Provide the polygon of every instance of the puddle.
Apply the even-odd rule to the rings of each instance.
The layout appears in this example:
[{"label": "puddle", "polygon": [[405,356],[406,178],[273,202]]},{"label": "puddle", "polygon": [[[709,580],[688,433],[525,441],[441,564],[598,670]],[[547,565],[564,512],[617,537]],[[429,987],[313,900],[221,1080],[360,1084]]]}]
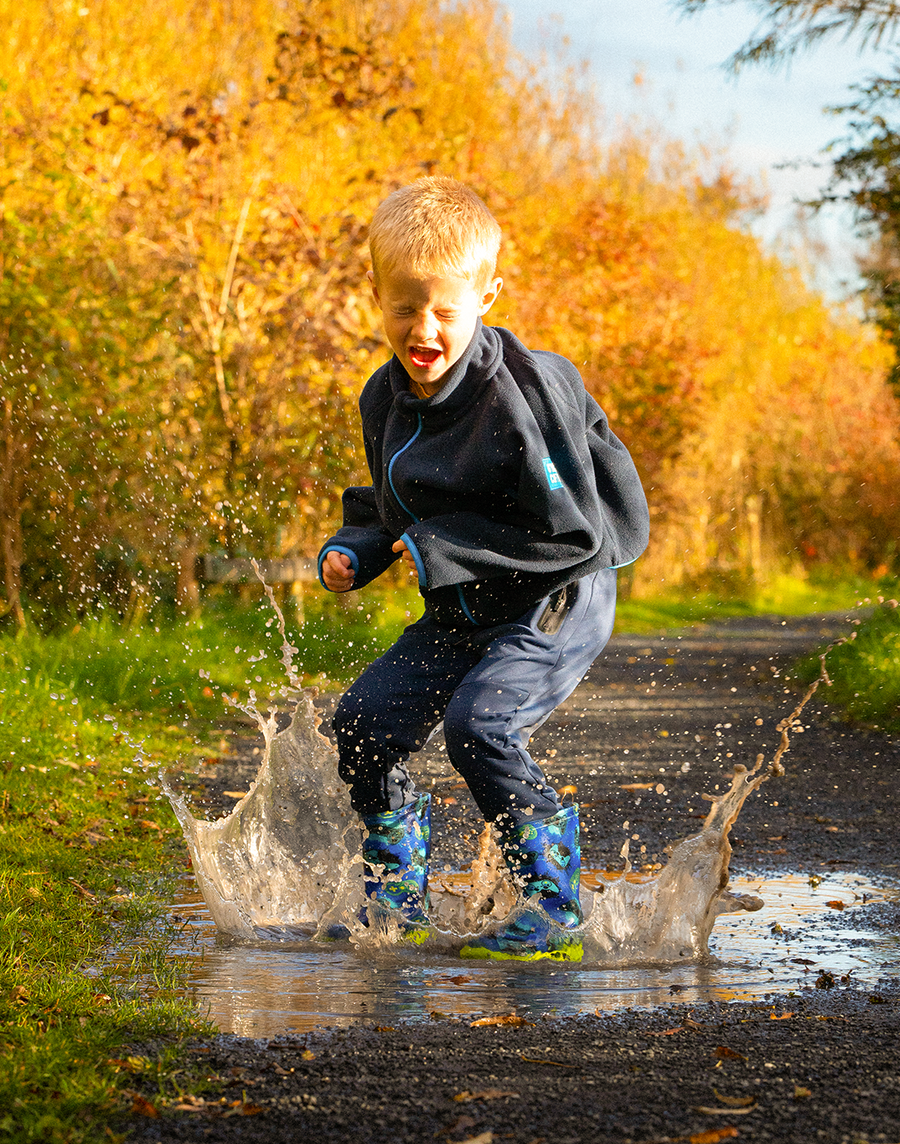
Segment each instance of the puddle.
[{"label": "puddle", "polygon": [[[831,872],[814,888],[805,875],[788,874],[760,879],[734,878],[730,889],[762,898],[766,905],[756,913],[719,916],[710,938],[711,961],[655,967],[606,968],[597,966],[471,962],[446,955],[388,950],[360,952],[350,946],[239,940],[219,934],[192,877],[173,907],[184,923],[181,952],[193,959],[192,993],[223,1032],[258,1038],[305,1032],[316,1026],[339,1026],[367,1022],[387,1025],[430,1018],[433,1013],[466,1019],[513,1012],[531,1019],[715,1000],[745,1000],[812,987],[823,969],[867,985],[900,971],[900,938],[867,928],[867,910],[876,902],[897,899],[898,891],[874,887],[858,875]],[[825,903],[842,900],[848,908],[839,912]],[[587,873],[586,885],[597,885],[600,876]]]}]

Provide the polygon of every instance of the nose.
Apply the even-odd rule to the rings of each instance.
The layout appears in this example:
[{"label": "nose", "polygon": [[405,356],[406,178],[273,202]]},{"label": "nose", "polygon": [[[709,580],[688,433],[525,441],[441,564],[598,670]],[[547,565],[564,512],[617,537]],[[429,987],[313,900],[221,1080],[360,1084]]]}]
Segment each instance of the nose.
[{"label": "nose", "polygon": [[424,342],[430,340],[437,335],[437,326],[433,314],[427,311],[418,311],[415,315],[411,330],[412,335],[416,340]]}]

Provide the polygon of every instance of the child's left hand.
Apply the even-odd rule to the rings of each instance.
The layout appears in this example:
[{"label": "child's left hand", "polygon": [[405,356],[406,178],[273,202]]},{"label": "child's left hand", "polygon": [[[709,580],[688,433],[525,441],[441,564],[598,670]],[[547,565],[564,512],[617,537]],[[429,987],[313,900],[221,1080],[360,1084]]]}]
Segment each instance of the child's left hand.
[{"label": "child's left hand", "polygon": [[416,571],[415,561],[410,551],[403,540],[398,540],[392,546],[392,551],[399,554],[411,571]]}]

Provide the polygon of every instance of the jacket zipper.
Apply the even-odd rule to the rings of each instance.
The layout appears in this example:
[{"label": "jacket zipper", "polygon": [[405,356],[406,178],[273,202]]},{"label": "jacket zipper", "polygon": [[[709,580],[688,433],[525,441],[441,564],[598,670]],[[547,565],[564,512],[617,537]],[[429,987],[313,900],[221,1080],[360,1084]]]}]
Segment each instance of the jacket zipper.
[{"label": "jacket zipper", "polygon": [[[389,485],[392,493],[401,509],[408,514],[414,523],[420,523],[420,519],[406,504],[399,495],[393,481],[393,469],[396,461],[417,439],[421,435],[423,428],[422,414],[417,414],[417,428],[407,443],[395,452],[388,464],[387,472]],[[459,584],[456,584],[456,590],[463,613],[468,620],[477,626],[477,622],[474,618],[466,602]]]}]

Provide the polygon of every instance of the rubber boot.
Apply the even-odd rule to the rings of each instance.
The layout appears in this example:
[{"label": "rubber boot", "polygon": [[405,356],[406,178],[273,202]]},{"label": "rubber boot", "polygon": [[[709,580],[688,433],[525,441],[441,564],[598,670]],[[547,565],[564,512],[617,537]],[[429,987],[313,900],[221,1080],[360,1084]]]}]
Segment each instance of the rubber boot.
[{"label": "rubber boot", "polygon": [[578,807],[572,806],[562,809],[546,820],[520,825],[501,837],[501,847],[506,864],[521,887],[525,900],[525,907],[512,916],[497,933],[471,939],[459,952],[463,958],[534,960],[544,959],[580,961],[583,954],[582,943],[568,932],[582,923],[583,915],[579,900],[580,856]]},{"label": "rubber boot", "polygon": [[[395,913],[405,940],[420,942],[428,937],[427,894],[428,861],[430,850],[430,820],[431,796],[423,793],[414,802],[395,811],[364,816],[362,820],[366,832],[363,839],[365,894],[368,902]],[[359,919],[368,925],[368,909],[363,906]]]}]

